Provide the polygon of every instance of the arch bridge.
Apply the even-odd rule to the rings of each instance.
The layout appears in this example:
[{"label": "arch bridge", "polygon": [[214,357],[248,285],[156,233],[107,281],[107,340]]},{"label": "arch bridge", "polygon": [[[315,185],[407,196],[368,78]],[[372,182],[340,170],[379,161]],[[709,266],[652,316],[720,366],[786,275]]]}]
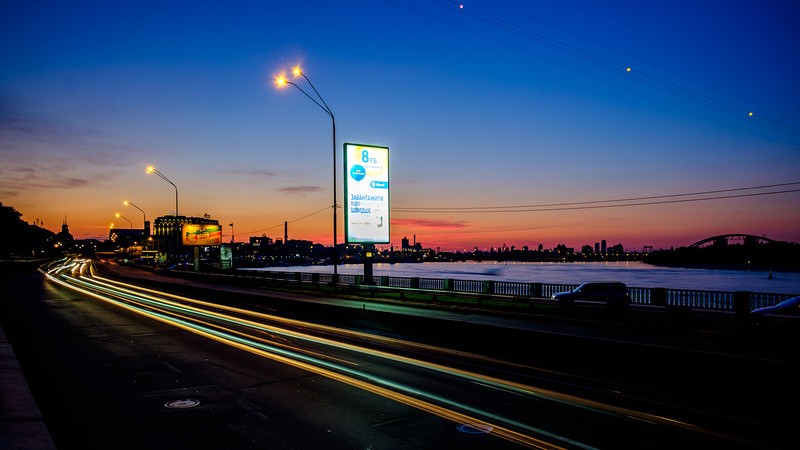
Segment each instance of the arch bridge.
[{"label": "arch bridge", "polygon": [[711,246],[724,246],[737,244],[752,245],[773,243],[778,241],[763,236],[759,236],[744,234],[725,234],[711,237],[701,240],[689,246],[689,248],[703,248]]}]

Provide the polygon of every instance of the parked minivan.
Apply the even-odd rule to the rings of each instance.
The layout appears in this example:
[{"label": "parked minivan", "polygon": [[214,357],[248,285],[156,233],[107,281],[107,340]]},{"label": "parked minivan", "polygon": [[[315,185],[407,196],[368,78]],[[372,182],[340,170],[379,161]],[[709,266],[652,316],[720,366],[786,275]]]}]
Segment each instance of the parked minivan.
[{"label": "parked minivan", "polygon": [[630,299],[627,287],[624,283],[617,281],[612,281],[608,282],[590,282],[582,284],[572,291],[554,293],[551,298],[557,301],[559,305],[566,306],[572,306],[575,300],[579,300],[605,302],[610,307],[626,307],[630,304]]}]

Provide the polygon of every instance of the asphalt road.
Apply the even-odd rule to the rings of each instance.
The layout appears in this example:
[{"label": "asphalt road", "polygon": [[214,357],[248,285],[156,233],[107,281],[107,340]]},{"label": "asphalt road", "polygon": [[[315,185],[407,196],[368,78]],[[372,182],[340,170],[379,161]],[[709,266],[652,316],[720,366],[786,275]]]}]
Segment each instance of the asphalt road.
[{"label": "asphalt road", "polygon": [[[3,276],[2,325],[16,351],[58,449],[139,448],[511,448],[510,442],[341,382],[216,342],[177,327],[142,317],[88,296],[46,283],[38,272]],[[597,416],[555,406],[528,402],[518,408],[532,415],[532,410],[541,409],[537,424],[550,423],[563,434],[569,433],[600,448],[673,448],[676,442],[698,443],[714,448],[790,448],[789,440],[798,438],[792,419],[779,411],[797,399],[790,387],[799,372],[797,345],[765,333],[734,335],[713,330],[682,330],[678,333],[648,333],[633,327],[629,330],[581,324],[509,319],[462,312],[435,311],[336,299],[323,299],[262,292],[194,285],[172,279],[173,287],[196,297],[344,328],[450,348],[458,352],[483,354],[525,366],[519,371],[482,364],[481,370],[599,402],[623,402],[625,407],[685,419],[738,436],[736,441],[657,428],[651,436],[646,426],[609,424]],[[414,371],[403,376],[424,379],[420,386],[443,391],[462,402],[470,397],[470,387],[454,384],[450,390],[442,387],[447,383]],[[399,373],[402,369],[387,363],[376,370],[380,373]],[[159,281],[150,274],[115,268],[131,274]],[[338,359],[357,361],[348,355],[335,355]],[[379,363],[358,360],[363,367]]]},{"label": "asphalt road", "polygon": [[[147,320],[59,288],[43,285],[36,274],[23,274],[9,280],[14,287],[3,294],[15,298],[13,320],[2,323],[17,353],[58,449],[123,449],[388,448],[485,448],[493,438],[487,435],[459,433],[452,423],[386,399],[295,368],[228,347],[171,326]],[[414,433],[406,433],[409,422],[414,424]],[[12,317],[6,308],[3,317]]]}]

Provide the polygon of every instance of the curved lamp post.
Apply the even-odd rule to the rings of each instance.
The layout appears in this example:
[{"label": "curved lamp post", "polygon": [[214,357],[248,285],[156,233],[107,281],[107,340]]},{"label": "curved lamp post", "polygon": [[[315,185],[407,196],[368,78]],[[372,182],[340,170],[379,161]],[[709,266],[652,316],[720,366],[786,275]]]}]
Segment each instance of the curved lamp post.
[{"label": "curved lamp post", "polygon": [[130,227],[132,230],[132,222],[128,219],[120,214],[121,213],[117,213],[114,215],[118,218],[121,218],[129,222]]},{"label": "curved lamp post", "polygon": [[333,164],[333,262],[334,268],[333,272],[335,285],[338,281],[337,272],[338,259],[337,244],[337,193],[336,146],[336,131],[334,114],[306,75],[302,71],[299,67],[295,67],[292,71],[295,77],[303,77],[312,88],[319,100],[319,102],[296,84],[282,75],[275,78],[275,83],[278,88],[283,88],[287,85],[291,85],[295,87],[324,111],[329,115],[332,121]]},{"label": "curved lamp post", "polygon": [[146,221],[146,216],[144,211],[136,205],[131,202],[127,200],[126,200],[122,203],[126,206],[130,205],[142,212],[143,216],[143,228]]},{"label": "curved lamp post", "polygon": [[178,210],[178,191],[177,186],[160,172],[153,166],[149,166],[145,169],[147,173],[154,173],[167,182],[172,185],[175,189],[175,214],[176,218],[179,215]]}]

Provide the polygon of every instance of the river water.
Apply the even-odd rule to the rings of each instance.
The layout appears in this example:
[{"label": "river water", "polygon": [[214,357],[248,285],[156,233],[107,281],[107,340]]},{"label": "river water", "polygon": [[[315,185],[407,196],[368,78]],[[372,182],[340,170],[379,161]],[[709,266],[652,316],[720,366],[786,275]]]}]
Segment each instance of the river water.
[{"label": "river water", "polygon": [[[576,284],[591,281],[622,281],[630,287],[641,287],[646,288],[659,287],[679,289],[723,291],[744,291],[800,295],[800,273],[790,272],[773,272],[770,280],[770,272],[711,269],[697,269],[662,267],[638,262],[595,262],[563,263],[529,262],[431,262],[417,263],[373,264],[373,275],[381,276],[464,279],[469,280],[482,280]],[[271,271],[333,273],[333,266],[290,266],[247,270],[267,270]],[[338,265],[338,274],[363,274],[363,265]]]}]

